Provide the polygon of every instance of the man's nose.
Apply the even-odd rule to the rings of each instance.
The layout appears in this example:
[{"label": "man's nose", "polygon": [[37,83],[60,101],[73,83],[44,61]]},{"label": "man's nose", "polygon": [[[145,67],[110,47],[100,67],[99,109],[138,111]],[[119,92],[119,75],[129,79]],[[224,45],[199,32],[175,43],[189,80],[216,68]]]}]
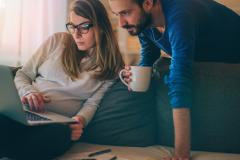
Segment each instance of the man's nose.
[{"label": "man's nose", "polygon": [[127,22],[124,17],[120,16],[119,17],[119,21],[118,22],[120,27],[122,27],[127,24]]}]

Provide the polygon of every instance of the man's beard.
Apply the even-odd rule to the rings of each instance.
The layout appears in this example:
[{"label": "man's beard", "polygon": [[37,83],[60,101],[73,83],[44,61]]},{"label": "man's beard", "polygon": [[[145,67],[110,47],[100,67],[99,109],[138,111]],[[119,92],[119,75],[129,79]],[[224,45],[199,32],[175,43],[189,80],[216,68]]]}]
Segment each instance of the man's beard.
[{"label": "man's beard", "polygon": [[122,28],[127,29],[134,29],[132,30],[128,30],[129,34],[133,36],[135,36],[139,34],[145,29],[152,23],[152,19],[151,14],[147,13],[143,11],[142,12],[142,13],[140,17],[139,23],[135,25],[131,25],[127,24],[123,26],[122,27]]}]

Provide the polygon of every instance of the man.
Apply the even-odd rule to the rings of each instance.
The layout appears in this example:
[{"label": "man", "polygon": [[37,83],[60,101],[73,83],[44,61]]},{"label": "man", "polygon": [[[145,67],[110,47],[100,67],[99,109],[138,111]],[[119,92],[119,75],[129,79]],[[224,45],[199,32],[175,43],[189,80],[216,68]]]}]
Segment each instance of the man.
[{"label": "man", "polygon": [[[168,86],[170,103],[173,109],[173,115],[175,134],[175,147],[174,156],[166,159],[189,159],[190,155],[190,113],[192,89],[192,65],[194,61],[212,61],[217,62],[240,63],[240,45],[239,41],[240,33],[240,17],[231,10],[220,4],[211,0],[108,0],[112,12],[119,17],[119,25],[128,31],[130,35],[138,35],[141,45],[141,54],[140,65],[147,66],[151,65],[159,58],[161,49],[171,56],[170,70],[165,81]],[[130,81],[130,70],[126,75],[126,82]],[[125,67],[129,70],[131,68]]]}]

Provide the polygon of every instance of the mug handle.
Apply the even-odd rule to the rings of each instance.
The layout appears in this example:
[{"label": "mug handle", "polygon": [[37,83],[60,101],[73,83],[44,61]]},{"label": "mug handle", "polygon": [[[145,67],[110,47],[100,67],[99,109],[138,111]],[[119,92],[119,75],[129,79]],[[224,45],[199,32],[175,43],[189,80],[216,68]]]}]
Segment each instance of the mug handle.
[{"label": "mug handle", "polygon": [[123,84],[127,86],[128,88],[129,86],[129,84],[125,82],[122,76],[123,71],[124,72],[128,72],[127,71],[126,69],[122,69],[119,73],[119,77]]}]

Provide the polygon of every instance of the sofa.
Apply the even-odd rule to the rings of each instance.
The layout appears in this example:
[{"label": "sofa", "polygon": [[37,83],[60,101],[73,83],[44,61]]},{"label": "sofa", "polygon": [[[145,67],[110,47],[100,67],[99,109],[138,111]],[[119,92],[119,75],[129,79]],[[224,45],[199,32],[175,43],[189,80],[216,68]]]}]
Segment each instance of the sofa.
[{"label": "sofa", "polygon": [[[126,87],[119,81],[114,84],[105,95],[95,116],[89,125],[85,128],[84,133],[80,141],[73,145],[73,147],[63,155],[58,158],[59,160],[76,159],[87,153],[109,148],[112,150],[111,155],[116,155],[118,159],[141,160],[158,160],[173,153],[174,132],[172,120],[172,112],[168,100],[167,91],[167,87],[164,82],[164,77],[168,74],[169,60],[165,59],[160,59],[154,66],[154,71],[151,86],[148,91],[143,93],[137,92],[129,92]],[[192,135],[191,139],[192,143],[191,160],[240,160],[240,68],[240,64],[211,63],[205,62],[196,62],[193,68],[194,72],[193,83],[193,106],[191,109],[191,117],[192,121],[191,128]]]},{"label": "sofa", "polygon": [[[150,88],[147,92],[129,92],[126,86],[119,80],[106,92],[93,119],[85,129],[80,141],[75,143],[66,153],[56,158],[59,160],[72,160],[79,159],[89,153],[105,149],[111,149],[111,153],[106,154],[105,157],[99,157],[98,160],[105,159],[110,159],[115,156],[120,160],[159,160],[164,157],[171,156],[173,152],[174,132],[172,115],[172,111],[168,101],[167,91],[167,87],[164,82],[164,77],[169,73],[169,60],[164,58],[155,63],[153,69],[153,76]],[[240,79],[240,64],[211,63],[203,62],[194,63],[193,92],[193,106],[191,109],[191,120],[192,118],[191,129],[192,135],[191,139],[192,143],[191,160],[240,160]]]}]

